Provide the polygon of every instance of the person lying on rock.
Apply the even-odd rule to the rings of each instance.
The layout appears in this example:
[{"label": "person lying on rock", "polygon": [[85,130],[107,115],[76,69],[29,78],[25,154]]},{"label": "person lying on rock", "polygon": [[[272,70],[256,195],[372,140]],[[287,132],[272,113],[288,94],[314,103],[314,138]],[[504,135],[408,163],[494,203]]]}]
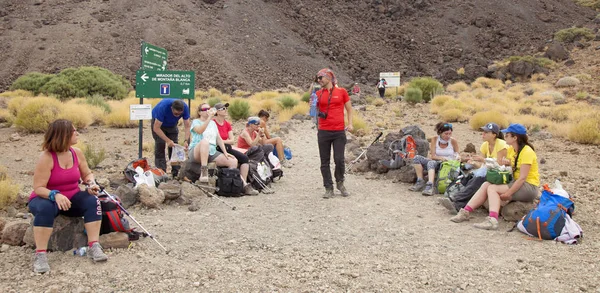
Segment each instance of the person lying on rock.
[{"label": "person lying on rock", "polygon": [[470,212],[482,205],[487,201],[489,205],[489,215],[484,222],[473,225],[477,228],[491,230],[498,230],[498,214],[501,206],[505,205],[511,201],[516,201],[531,202],[535,200],[539,192],[538,188],[540,183],[538,169],[537,156],[532,145],[529,143],[526,128],[520,124],[510,124],[509,128],[501,130],[504,134],[505,140],[509,147],[507,153],[507,158],[503,159],[501,163],[505,165],[512,166],[514,180],[508,184],[497,185],[485,182],[462,210],[461,208],[457,215],[453,216],[450,220],[457,223],[470,220]]},{"label": "person lying on rock", "polygon": [[[221,138],[216,122],[210,118],[214,116],[216,111],[212,111],[209,104],[205,103],[198,106],[198,112],[199,118],[192,121],[191,130],[191,144],[187,155],[193,160],[202,164],[201,169],[200,182],[204,183],[208,181],[208,163],[213,162],[220,167],[237,168],[238,164],[237,158],[228,152]],[[244,184],[244,195],[256,195],[259,193],[246,181],[247,173],[247,169],[245,174],[239,173]],[[221,151],[217,151],[217,145],[220,147]]]},{"label": "person lying on rock", "polygon": [[[87,255],[95,262],[107,261],[108,257],[104,253],[98,241],[102,217],[100,202],[97,197],[100,188],[95,184],[94,177],[81,150],[73,146],[78,142],[78,133],[71,121],[60,119],[49,124],[42,146],[43,151],[38,159],[33,176],[33,185],[34,189],[30,196],[28,205],[29,209],[34,216],[33,231],[36,248],[33,266],[34,273],[44,273],[50,270],[47,257],[48,242],[53,230],[54,219],[60,214],[71,217],[83,217],[87,233],[89,249]],[[85,191],[80,190],[79,183],[82,178],[88,187]]]},{"label": "person lying on rock", "polygon": [[[452,137],[453,128],[451,123],[441,122],[435,125],[436,134],[438,135],[430,139],[430,153],[428,158],[418,155],[414,157],[413,162],[417,177],[417,181],[413,186],[408,189],[411,191],[423,191],[421,194],[429,196],[433,195],[433,186],[435,177],[435,173],[442,161],[453,160],[457,160],[460,158],[458,153],[459,149],[458,143],[456,139]],[[428,180],[426,183],[423,178],[423,169],[426,168],[428,175]]]},{"label": "person lying on rock", "polygon": [[497,162],[501,162],[506,158],[508,146],[504,139],[503,133],[500,130],[499,126],[495,123],[488,123],[479,129],[483,130],[482,136],[483,142],[480,148],[481,155],[472,156],[469,161],[470,162],[482,166],[473,172],[474,176],[466,183],[464,188],[457,193],[452,198],[444,197],[440,199],[440,204],[449,210],[453,214],[457,214],[459,210],[465,207],[467,203],[486,180],[486,167],[483,165],[485,158],[494,158]]},{"label": "person lying on rock", "polygon": [[264,141],[265,144],[272,144],[276,148],[277,152],[278,159],[280,160],[282,166],[286,168],[292,168],[292,163],[285,159],[284,148],[283,140],[279,137],[271,137],[268,128],[267,123],[269,119],[270,115],[267,111],[261,109],[258,114],[258,116],[260,119],[260,123],[259,128],[264,129],[265,140]]}]

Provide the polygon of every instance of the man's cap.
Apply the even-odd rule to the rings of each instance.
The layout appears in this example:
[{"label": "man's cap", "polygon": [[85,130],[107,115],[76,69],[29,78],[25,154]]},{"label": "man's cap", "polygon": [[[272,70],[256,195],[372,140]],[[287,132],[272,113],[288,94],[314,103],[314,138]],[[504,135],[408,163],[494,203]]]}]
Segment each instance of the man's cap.
[{"label": "man's cap", "polygon": [[487,132],[491,132],[497,134],[498,134],[500,130],[498,125],[495,123],[489,123],[480,128],[480,129]]},{"label": "man's cap", "polygon": [[227,108],[229,107],[229,103],[225,103],[225,104],[222,103],[218,103],[214,105],[214,108],[217,109]]},{"label": "man's cap", "polygon": [[502,131],[500,132],[506,133],[508,132],[516,134],[525,135],[527,134],[527,130],[526,130],[525,126],[522,125],[517,123],[511,123],[507,129],[500,130]]}]

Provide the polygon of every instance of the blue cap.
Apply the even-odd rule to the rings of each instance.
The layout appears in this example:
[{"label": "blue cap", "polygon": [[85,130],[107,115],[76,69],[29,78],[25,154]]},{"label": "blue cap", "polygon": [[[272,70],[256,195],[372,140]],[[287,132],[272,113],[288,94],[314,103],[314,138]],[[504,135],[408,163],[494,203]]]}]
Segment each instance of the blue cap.
[{"label": "blue cap", "polygon": [[255,116],[251,116],[253,117],[249,117],[248,120],[247,124],[249,125],[252,124],[256,125],[260,125],[260,118]]},{"label": "blue cap", "polygon": [[527,134],[527,131],[525,127],[521,124],[515,123],[511,123],[507,129],[500,130],[502,131],[500,132],[506,133],[508,132],[516,134],[525,135]]}]

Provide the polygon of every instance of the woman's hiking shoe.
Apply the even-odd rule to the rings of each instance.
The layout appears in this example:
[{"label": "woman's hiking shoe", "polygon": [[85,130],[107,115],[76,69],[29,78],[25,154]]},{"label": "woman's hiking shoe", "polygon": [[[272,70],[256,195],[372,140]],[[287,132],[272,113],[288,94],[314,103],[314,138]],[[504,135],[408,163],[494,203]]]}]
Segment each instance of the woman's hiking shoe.
[{"label": "woman's hiking shoe", "polygon": [[89,258],[90,258],[95,262],[100,262],[107,261],[108,257],[107,256],[103,251],[101,245],[97,242],[92,245],[92,246],[88,251],[87,253]]},{"label": "woman's hiking shoe", "polygon": [[341,192],[343,197],[347,197],[351,195],[350,194],[347,190],[343,184],[343,182],[337,182],[336,185],[337,189]]},{"label": "woman's hiking shoe", "polygon": [[433,194],[433,183],[429,182],[427,182],[424,189],[422,193],[422,195],[428,196],[432,196]]},{"label": "woman's hiking shoe", "polygon": [[458,223],[470,220],[470,212],[469,212],[464,209],[460,209],[460,211],[454,216],[450,218],[450,221],[457,223]]},{"label": "woman's hiking shoe", "polygon": [[332,187],[330,188],[326,188],[326,191],[324,195],[323,196],[324,199],[328,199],[333,197],[334,195],[334,191]]},{"label": "woman's hiking shoe", "polygon": [[458,211],[451,200],[449,198],[445,197],[439,199],[439,203],[448,210],[451,214],[455,215],[459,212]]},{"label": "woman's hiking shoe", "polygon": [[426,184],[426,182],[422,179],[417,179],[416,183],[411,187],[410,186],[409,191],[422,191],[424,188]]},{"label": "woman's hiking shoe", "polygon": [[475,228],[487,230],[497,230],[498,228],[498,221],[496,218],[490,217],[488,216],[483,222],[479,223],[473,225]]},{"label": "woman's hiking shoe", "polygon": [[285,168],[291,168],[293,166],[290,161],[283,159],[285,160],[281,161],[281,166],[283,166]]},{"label": "woman's hiking shoe", "polygon": [[251,184],[246,184],[243,189],[244,193],[244,195],[258,195],[259,193],[258,191],[253,188]]},{"label": "woman's hiking shoe", "polygon": [[47,253],[43,252],[39,252],[41,253],[36,253],[34,257],[33,269],[35,273],[45,273],[51,270],[49,266],[47,257]]},{"label": "woman's hiking shoe", "polygon": [[209,182],[208,171],[208,167],[206,166],[201,166],[201,173],[199,179],[200,182],[203,183],[207,183]]}]

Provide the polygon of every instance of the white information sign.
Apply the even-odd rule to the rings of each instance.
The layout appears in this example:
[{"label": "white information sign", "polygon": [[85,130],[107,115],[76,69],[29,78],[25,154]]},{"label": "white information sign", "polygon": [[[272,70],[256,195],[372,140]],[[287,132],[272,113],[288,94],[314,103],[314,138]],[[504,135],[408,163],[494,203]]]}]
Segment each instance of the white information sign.
[{"label": "white information sign", "polygon": [[152,118],[152,105],[150,104],[133,104],[131,105],[130,106],[130,120],[151,120]]},{"label": "white information sign", "polygon": [[382,78],[386,80],[387,84],[386,88],[387,87],[399,87],[400,85],[400,72],[381,72],[380,75],[380,79]]}]

